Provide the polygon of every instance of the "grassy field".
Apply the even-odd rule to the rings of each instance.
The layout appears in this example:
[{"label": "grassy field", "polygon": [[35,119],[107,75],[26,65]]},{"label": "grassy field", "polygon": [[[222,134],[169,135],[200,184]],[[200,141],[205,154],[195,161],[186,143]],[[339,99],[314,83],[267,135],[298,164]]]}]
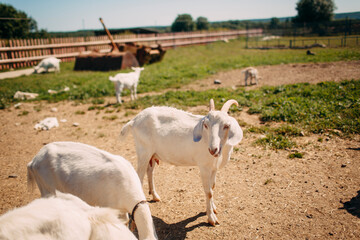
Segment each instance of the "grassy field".
[{"label": "grassy field", "polygon": [[[360,48],[317,49],[317,55],[309,59],[302,50],[268,50],[270,51],[244,49],[244,40],[236,40],[229,43],[218,42],[213,44],[201,46],[195,46],[170,50],[166,54],[162,62],[146,66],[140,78],[141,83],[138,88],[139,93],[155,91],[159,91],[170,88],[176,89],[195,80],[207,77],[219,71],[243,68],[249,66],[285,64],[288,63],[321,62],[325,62],[360,59]],[[73,71],[74,63],[61,63],[61,73],[57,74],[52,74],[54,73],[25,76],[14,79],[1,80],[0,89],[0,108],[4,108],[12,102],[17,102],[13,98],[14,92],[19,91],[32,92],[40,94],[39,98],[45,100],[53,101],[68,100],[86,100],[90,98],[97,98],[105,96],[112,96],[114,93],[113,85],[108,79],[109,75],[114,75],[117,71],[109,72],[93,72],[87,71],[77,72]],[[65,88],[70,86],[70,91],[52,95],[48,93],[49,88],[57,91]]]},{"label": "grassy field", "polygon": [[[249,107],[249,113],[259,114],[263,122],[277,121],[289,123],[285,129],[273,129],[264,127],[259,129],[249,128],[249,131],[259,131],[267,136],[258,142],[276,148],[285,148],[293,146],[292,142],[287,139],[303,131],[315,133],[320,133],[329,129],[339,130],[344,135],[360,133],[360,81],[348,81],[340,83],[323,83],[315,85],[301,84],[273,87],[264,87],[258,90],[245,91],[244,87],[236,90],[228,89],[207,90],[202,92],[188,91],[174,91],[181,86],[190,83],[195,80],[204,78],[221,71],[244,68],[250,66],[313,62],[328,62],[360,59],[360,48],[354,48],[316,49],[317,54],[311,58],[307,57],[303,50],[256,50],[244,49],[244,40],[235,40],[228,43],[218,42],[214,44],[173,49],[167,52],[162,62],[146,66],[140,78],[141,83],[138,88],[138,93],[167,90],[164,94],[144,97],[136,101],[110,107],[130,109],[140,109],[153,105],[169,105],[182,108],[206,104],[211,97],[219,104],[224,99],[234,98],[239,102],[241,107]],[[25,76],[14,79],[0,80],[0,108],[4,108],[17,101],[12,97],[17,90],[21,91],[39,93],[39,99],[50,101],[74,100],[91,102],[95,104],[88,110],[100,110],[105,108],[103,96],[114,96],[114,88],[108,77],[118,72],[92,72],[88,71],[78,72],[73,71],[74,63],[61,63],[61,73],[57,74],[51,73]],[[68,86],[71,91],[48,94],[49,89],[58,91]]]}]

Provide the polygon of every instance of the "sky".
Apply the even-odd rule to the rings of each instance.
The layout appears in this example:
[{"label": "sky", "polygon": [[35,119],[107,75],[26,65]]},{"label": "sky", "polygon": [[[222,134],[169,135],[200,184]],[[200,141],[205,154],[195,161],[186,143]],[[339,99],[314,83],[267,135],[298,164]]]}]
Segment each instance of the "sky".
[{"label": "sky", "polygon": [[[190,14],[194,20],[201,16],[207,18],[209,22],[218,21],[270,18],[275,17],[289,17],[297,15],[296,4],[299,0],[72,0],[71,0],[0,0],[0,3],[9,4],[25,13],[36,21],[38,25],[38,29],[44,29],[50,32],[63,31],[74,31],[86,29],[103,29],[99,19],[101,16],[107,28],[126,28],[152,26],[170,26],[179,14]],[[336,9],[334,13],[339,13],[360,11],[360,0],[335,0]]]}]

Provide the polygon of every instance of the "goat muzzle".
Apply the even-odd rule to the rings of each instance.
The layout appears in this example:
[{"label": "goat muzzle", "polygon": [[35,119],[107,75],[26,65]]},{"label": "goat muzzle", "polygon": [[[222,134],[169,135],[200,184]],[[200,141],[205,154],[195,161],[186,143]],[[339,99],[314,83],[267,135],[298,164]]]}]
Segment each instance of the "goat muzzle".
[{"label": "goat muzzle", "polygon": [[215,148],[213,149],[210,148],[208,149],[210,154],[215,157],[218,157],[219,156],[221,152],[221,147],[218,152],[218,148]]}]

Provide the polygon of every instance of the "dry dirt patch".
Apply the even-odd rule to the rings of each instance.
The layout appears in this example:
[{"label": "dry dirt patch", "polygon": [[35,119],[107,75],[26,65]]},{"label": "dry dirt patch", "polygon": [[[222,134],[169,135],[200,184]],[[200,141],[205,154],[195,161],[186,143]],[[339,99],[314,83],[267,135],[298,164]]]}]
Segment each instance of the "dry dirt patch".
[{"label": "dry dirt patch", "polygon": [[[350,80],[354,79],[358,80],[360,75],[360,61],[345,61],[341,62],[318,63],[314,64],[309,63],[299,64],[286,64],[271,66],[260,66],[255,68],[257,68],[262,79],[259,80],[259,85],[248,86],[247,89],[250,89],[267,85],[268,86],[274,86],[286,84],[291,84],[308,82],[313,84],[325,81],[337,81]],[[184,86],[183,89],[205,90],[208,89],[222,87],[237,87],[244,86],[244,74],[241,73],[242,69],[236,69],[225,72],[220,72],[206,79],[197,81],[192,84]],[[216,79],[221,80],[221,84],[217,85],[213,84]]]},{"label": "dry dirt patch", "polygon": [[[243,140],[235,149],[230,162],[218,172],[215,193],[215,202],[218,208],[218,217],[221,225],[213,228],[206,224],[205,200],[197,167],[177,167],[161,162],[155,173],[157,189],[163,201],[150,204],[151,209],[159,239],[311,239],[360,239],[360,173],[360,136],[349,139],[342,139],[337,137],[316,135],[297,138],[298,151],[304,153],[303,159],[288,159],[289,151],[266,150],[252,143],[260,136],[250,133],[246,133]],[[121,142],[117,138],[122,125],[135,115],[137,111],[118,112],[110,107],[105,110],[88,110],[89,104],[76,104],[72,102],[49,103],[48,102],[23,103],[18,110],[13,107],[0,112],[0,214],[12,208],[22,206],[40,196],[38,190],[33,193],[27,192],[26,175],[26,165],[44,144],[55,141],[76,141],[85,143],[125,157],[136,167],[136,155],[132,136]],[[262,78],[260,85],[274,85],[301,82],[339,81],[346,79],[360,79],[359,61],[313,64],[296,64],[258,67]],[[243,86],[243,77],[239,70],[219,73],[213,77],[195,82],[184,88],[197,90],[220,87],[212,84],[214,79],[222,79],[222,86]],[[34,125],[46,117],[55,117],[68,120],[57,128],[40,132],[34,131]],[[237,119],[251,125],[260,124],[256,116],[247,114],[244,111],[235,115]],[[188,110],[203,112],[206,106]],[[115,96],[105,100],[115,103]],[[144,181],[144,190],[147,194],[147,181]],[[55,106],[58,112],[50,112]],[[78,127],[73,126],[74,122],[80,123]],[[249,89],[257,87],[252,85]]]}]

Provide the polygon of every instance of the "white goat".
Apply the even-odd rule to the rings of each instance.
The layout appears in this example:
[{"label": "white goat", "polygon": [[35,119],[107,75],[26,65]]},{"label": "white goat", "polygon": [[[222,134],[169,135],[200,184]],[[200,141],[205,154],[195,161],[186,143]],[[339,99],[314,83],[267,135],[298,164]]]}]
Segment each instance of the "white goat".
[{"label": "white goat", "polygon": [[116,95],[117,101],[117,103],[121,103],[121,94],[124,89],[129,89],[131,92],[131,100],[133,100],[137,99],[137,86],[138,84],[141,71],[145,69],[143,68],[137,67],[133,67],[131,68],[135,71],[134,72],[126,73],[119,73],[114,76],[114,77],[110,76],[109,79],[110,81],[114,82],[115,86]]},{"label": "white goat", "polygon": [[250,85],[252,85],[253,84],[252,80],[255,79],[255,83],[254,84],[258,85],[258,79],[260,79],[260,77],[258,75],[258,70],[252,67],[249,67],[245,69],[241,72],[245,74],[245,86],[247,86],[247,80],[250,79]]},{"label": "white goat", "polygon": [[146,170],[149,183],[149,193],[153,195],[154,201],[160,201],[160,197],[156,192],[153,179],[153,170],[155,166],[155,162],[162,160],[175,165],[186,166],[199,166],[202,182],[206,197],[206,202],[208,221],[211,225],[215,225],[218,221],[216,215],[216,208],[213,199],[213,190],[215,186],[215,177],[217,170],[225,165],[229,159],[232,152],[233,146],[239,143],[243,137],[243,133],[241,128],[236,120],[226,113],[232,104],[239,104],[234,100],[230,100],[225,103],[220,111],[215,111],[214,101],[210,99],[210,110],[207,116],[196,115],[173,108],[169,107],[151,107],[144,110],[122,128],[120,137],[124,138],[131,128],[134,138],[138,159],[138,174],[142,183]]},{"label": "white goat", "polygon": [[36,66],[34,68],[34,73],[39,73],[39,71],[42,67],[46,73],[47,72],[50,68],[54,68],[55,70],[55,72],[60,72],[60,64],[61,60],[57,58],[53,57],[49,57],[40,61],[40,63]]},{"label": "white goat", "polygon": [[37,199],[23,207],[9,211],[0,217],[0,239],[16,240],[20,239],[27,240],[61,240],[78,239],[76,240],[125,239],[136,240],[135,236],[129,230],[117,217],[119,212],[113,209],[107,208],[92,207],[73,195],[56,192],[57,196],[53,197]]},{"label": "white goat", "polygon": [[40,95],[36,93],[31,93],[18,91],[14,94],[13,98],[16,99],[25,100],[38,98],[37,97]]},{"label": "white goat", "polygon": [[138,175],[130,162],[120,156],[114,155],[107,152],[85,144],[72,142],[54,142],[45,145],[27,166],[28,172],[28,181],[29,187],[33,187],[35,179],[40,191],[42,197],[55,194],[55,190],[72,194],[80,198],[84,201],[93,206],[109,207],[117,209],[124,213],[131,213],[131,217],[137,224],[140,239],[157,239],[150,210],[145,197]]}]

